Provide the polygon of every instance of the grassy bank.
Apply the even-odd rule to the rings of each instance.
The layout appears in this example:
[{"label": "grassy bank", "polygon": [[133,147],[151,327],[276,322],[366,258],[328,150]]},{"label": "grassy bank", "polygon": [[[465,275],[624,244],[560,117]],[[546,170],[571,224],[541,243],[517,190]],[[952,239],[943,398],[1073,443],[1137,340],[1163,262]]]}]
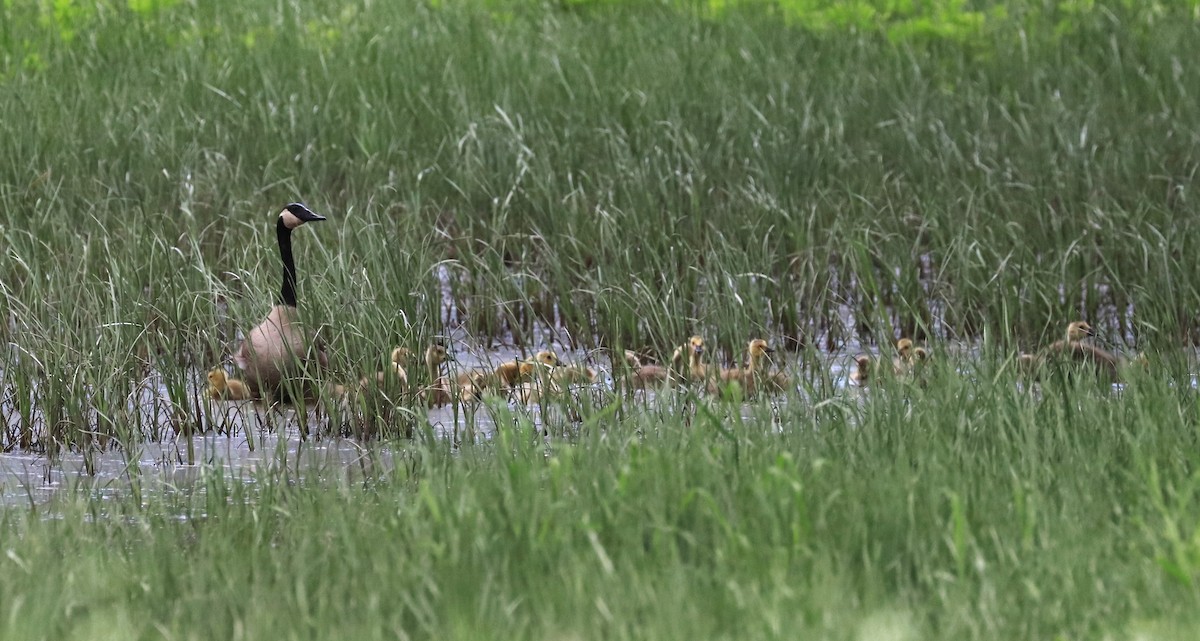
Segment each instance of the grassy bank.
[{"label": "grassy bank", "polygon": [[1047,387],[1042,401],[1018,390],[1003,362],[967,362],[977,377],[968,381],[949,366],[935,368],[929,388],[896,386],[824,406],[756,404],[739,420],[737,407],[717,405],[591,421],[572,438],[545,444],[528,423],[502,431],[490,442],[451,453],[445,442],[417,442],[396,474],[367,485],[306,481],[264,470],[253,485],[228,485],[216,475],[194,492],[146,492],[146,504],[66,498],[39,512],[3,512],[7,555],[0,560],[0,596],[10,612],[0,623],[5,639],[42,638],[358,638],[809,638],[844,639],[1191,638],[1197,623],[1196,501],[1194,392],[1154,379],[1137,380],[1116,398],[1094,386]]}]

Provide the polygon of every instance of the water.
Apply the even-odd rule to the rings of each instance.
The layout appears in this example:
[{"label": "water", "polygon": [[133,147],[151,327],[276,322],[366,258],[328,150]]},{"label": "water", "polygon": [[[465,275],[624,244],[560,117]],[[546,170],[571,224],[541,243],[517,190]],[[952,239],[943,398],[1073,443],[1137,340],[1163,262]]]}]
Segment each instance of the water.
[{"label": "water", "polygon": [[[0,454],[0,505],[41,505],[59,493],[85,490],[104,499],[128,492],[134,475],[142,487],[167,491],[202,487],[205,475],[220,474],[230,481],[252,483],[258,474],[286,468],[293,478],[339,478],[351,484],[386,477],[405,461],[406,441],[366,444],[332,435],[326,429],[326,419],[311,411],[303,417],[292,409],[270,411],[251,402],[211,402],[206,409],[205,425],[220,425],[220,429],[191,437],[191,460],[187,440],[167,425],[167,390],[153,375],[133,397],[143,421],[152,421],[161,440],[91,452],[88,456],[78,452],[61,453],[54,461],[45,455],[29,453]],[[452,449],[470,436],[483,441],[491,439],[497,429],[497,416],[487,404],[474,409],[461,406],[414,410],[438,440]],[[539,343],[555,350],[566,364],[584,363],[596,370],[597,383],[576,388],[575,393],[595,395],[593,406],[602,406],[611,396],[616,384],[607,356],[563,349],[562,337],[547,328]],[[530,356],[513,350],[490,350],[475,343],[464,333],[448,336],[455,359],[452,368],[493,367],[500,363]],[[850,387],[849,376],[854,369],[853,356],[868,351],[853,343],[841,354],[829,354],[808,366],[828,371],[836,396]],[[508,401],[513,414],[551,431],[576,422],[555,403],[549,407],[552,413],[543,417],[541,408]],[[790,402],[815,404],[828,399],[807,399],[801,392],[773,401],[775,416]],[[633,400],[651,410],[660,403],[653,392],[639,392]],[[194,372],[192,393],[204,397],[204,372]],[[753,420],[762,406],[746,404],[740,412],[744,420]],[[798,362],[777,360],[775,364],[790,372],[802,371]],[[972,356],[977,350],[969,345],[955,349]],[[882,362],[890,363],[890,348],[883,348]],[[943,342],[942,350],[954,349]],[[302,426],[310,436],[302,437]]]}]

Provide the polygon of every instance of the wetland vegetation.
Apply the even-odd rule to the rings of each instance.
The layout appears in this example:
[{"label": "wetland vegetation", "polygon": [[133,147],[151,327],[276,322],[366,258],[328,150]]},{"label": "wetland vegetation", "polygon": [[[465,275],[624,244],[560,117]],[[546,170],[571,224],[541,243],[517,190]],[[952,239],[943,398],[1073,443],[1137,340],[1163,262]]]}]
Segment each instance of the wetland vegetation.
[{"label": "wetland vegetation", "polygon": [[[1200,489],[1195,344],[1200,338],[1200,228],[1192,195],[1200,154],[1200,22],[1196,2],[905,2],[297,1],[0,2],[0,429],[0,449],[57,465],[78,460],[86,473],[51,497],[0,507],[0,638],[472,638],[1189,639],[1200,626]],[[279,283],[273,216],[297,199],[329,217],[296,244],[302,321],[326,341],[332,378],[346,382],[386,368],[394,345],[420,351],[443,334],[460,358],[509,358],[551,347],[602,370],[596,394],[529,408],[489,399],[486,438],[457,443],[415,411],[413,438],[347,440],[372,463],[304,469],[286,446],[237,476],[215,456],[197,456],[188,483],[145,483],[156,471],[131,452],[172,439],[263,443],[257,426],[226,434],[203,395],[204,372],[229,361],[245,331],[266,315]],[[733,365],[753,336],[768,339],[795,383],[781,396],[728,400],[685,389],[647,399],[615,391],[602,350],[633,349],[667,358],[692,333],[706,336],[711,363]],[[1020,382],[1016,355],[1053,342],[1070,320],[1085,319],[1118,355],[1147,354],[1117,388],[1084,376]],[[845,388],[845,368],[860,351],[884,355],[904,336],[931,350],[923,385],[887,379],[862,392]],[[84,481],[95,455],[117,453],[127,465],[104,489]]]}]

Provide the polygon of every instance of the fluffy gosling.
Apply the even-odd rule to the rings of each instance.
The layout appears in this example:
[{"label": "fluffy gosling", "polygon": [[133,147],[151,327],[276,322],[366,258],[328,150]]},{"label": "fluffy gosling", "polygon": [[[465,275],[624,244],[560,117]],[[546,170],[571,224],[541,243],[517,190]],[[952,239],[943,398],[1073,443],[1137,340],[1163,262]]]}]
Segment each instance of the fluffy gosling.
[{"label": "fluffy gosling", "polygon": [[239,379],[229,378],[223,369],[217,368],[208,372],[207,377],[209,384],[207,392],[210,398],[214,400],[251,400],[253,397],[245,383]]}]

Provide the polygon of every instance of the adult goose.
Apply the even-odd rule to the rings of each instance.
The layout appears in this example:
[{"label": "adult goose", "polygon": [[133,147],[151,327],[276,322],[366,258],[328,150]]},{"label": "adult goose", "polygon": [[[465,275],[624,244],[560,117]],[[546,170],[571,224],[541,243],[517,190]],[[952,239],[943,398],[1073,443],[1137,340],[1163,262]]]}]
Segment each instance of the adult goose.
[{"label": "adult goose", "polygon": [[291,233],[306,222],[322,221],[326,218],[313,212],[301,203],[290,203],[280,213],[275,227],[282,268],[282,283],[278,302],[259,325],[250,330],[235,356],[236,365],[243,371],[245,380],[257,396],[267,399],[298,400],[292,397],[299,391],[307,398],[314,389],[311,378],[315,366],[323,368],[327,365],[327,358],[323,351],[314,348],[298,320],[296,288],[297,274],[292,251]]}]

